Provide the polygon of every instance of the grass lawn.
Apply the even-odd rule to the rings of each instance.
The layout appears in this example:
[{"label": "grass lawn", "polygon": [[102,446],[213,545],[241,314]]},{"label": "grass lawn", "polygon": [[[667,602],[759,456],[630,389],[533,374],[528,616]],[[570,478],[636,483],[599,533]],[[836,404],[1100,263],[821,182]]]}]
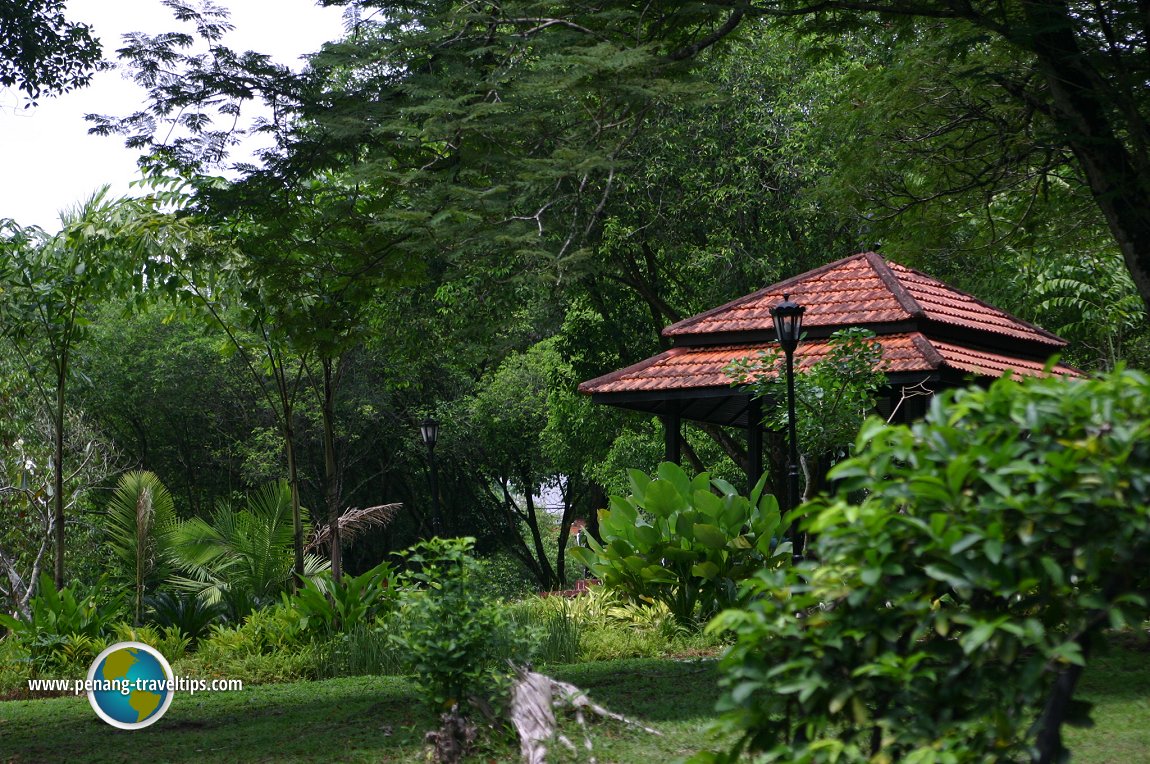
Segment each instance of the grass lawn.
[{"label": "grass lawn", "polygon": [[[235,693],[178,694],[163,719],[140,731],[118,731],[96,717],[85,696],[0,702],[0,762],[204,762],[421,762],[424,734],[436,721],[413,702],[409,683],[396,677],[359,677],[300,683],[254,686]],[[615,661],[568,666],[553,675],[586,689],[596,703],[641,720],[664,733],[658,738],[613,721],[593,723],[596,756],[600,762],[667,762],[699,750],[703,727],[710,721],[717,693],[713,663],[648,660]],[[512,762],[519,760],[516,741],[489,735],[475,761]],[[554,761],[582,761],[561,755]]]},{"label": "grass lawn", "polygon": [[[177,695],[163,720],[137,733],[117,730],[96,718],[85,697],[0,702],[0,762],[202,762],[421,762],[423,733],[435,725],[432,717],[413,703],[409,684],[393,677],[363,677],[251,687],[236,693]],[[613,721],[592,722],[597,761],[641,764],[670,762],[707,746],[702,732],[712,718],[717,693],[713,663],[663,660],[626,660],[568,666],[554,671],[555,676],[584,688],[597,703],[659,729],[664,735],[655,737]],[[1150,764],[1150,647],[1144,640],[1093,660],[1079,695],[1096,703],[1094,729],[1066,731],[1075,764]],[[475,762],[516,762],[519,754],[513,740],[488,736]],[[558,748],[551,762],[587,761],[585,755],[574,756]],[[573,723],[565,727],[576,746],[583,744]]]},{"label": "grass lawn", "polygon": [[1067,728],[1064,733],[1066,745],[1073,753],[1072,764],[1150,764],[1150,640],[1129,640],[1123,648],[1092,658],[1082,680],[1077,697],[1095,704],[1092,715],[1096,727],[1089,729]]}]

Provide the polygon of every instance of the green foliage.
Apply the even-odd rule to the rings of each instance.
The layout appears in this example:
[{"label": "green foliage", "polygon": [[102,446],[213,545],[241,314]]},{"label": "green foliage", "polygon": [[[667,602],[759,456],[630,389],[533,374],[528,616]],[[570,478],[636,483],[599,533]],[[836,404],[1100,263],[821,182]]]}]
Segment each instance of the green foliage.
[{"label": "green foliage", "polygon": [[636,600],[664,602],[681,625],[694,625],[735,601],[737,584],[762,566],[773,567],[783,564],[790,556],[790,543],[775,543],[781,520],[775,497],[762,494],[763,480],[748,497],[740,496],[730,484],[703,473],[692,479],[676,464],[662,463],[654,480],[637,470],[630,471],[632,494],[627,497],[611,496],[610,509],[600,512],[599,526],[603,544],[588,537],[589,548],[576,549],[571,554],[584,563],[608,588],[619,588]]},{"label": "green foliage", "polygon": [[409,662],[396,649],[389,635],[392,626],[386,621],[372,625],[360,624],[335,635],[318,646],[320,675],[324,677],[379,675],[401,675]]},{"label": "green foliage", "polygon": [[95,586],[89,587],[75,581],[57,591],[50,576],[42,574],[37,592],[29,602],[29,618],[18,619],[0,612],[0,625],[8,629],[11,637],[22,644],[28,651],[38,670],[46,671],[53,667],[87,655],[98,641],[108,634],[114,622],[123,616],[125,603],[123,593],[108,594],[115,589],[103,577]]},{"label": "green foliage", "polygon": [[[172,583],[181,590],[195,593],[209,605],[223,603],[232,618],[238,619],[260,606],[274,601],[288,584],[292,571],[293,528],[292,524],[291,489],[284,480],[266,485],[252,494],[242,510],[224,504],[214,511],[210,522],[195,517],[185,521],[174,531],[173,551],[177,565],[184,573],[172,577]],[[305,570],[307,577],[315,576],[326,568],[326,563],[310,555]]]},{"label": "green foliage", "polygon": [[132,587],[135,624],[139,624],[143,615],[145,591],[162,581],[168,571],[173,532],[177,526],[173,498],[156,475],[150,472],[134,471],[122,476],[105,510],[104,529],[111,549],[116,560],[121,566],[120,575],[129,581]]},{"label": "green foliage", "polygon": [[385,616],[397,606],[398,592],[396,585],[396,575],[391,566],[384,562],[358,576],[343,575],[339,583],[332,581],[330,573],[324,572],[305,581],[303,586],[290,597],[283,595],[283,604],[298,615],[301,630],[328,637],[338,633],[366,626],[378,617]]},{"label": "green foliage", "polygon": [[112,626],[109,642],[132,641],[141,642],[157,649],[170,663],[183,658],[192,643],[191,637],[185,633],[177,626],[165,626],[157,628],[149,625],[142,626],[125,623],[117,623]]},{"label": "green foliage", "polygon": [[404,577],[419,588],[404,596],[398,620],[389,638],[404,655],[426,702],[438,710],[496,699],[509,685],[511,677],[510,660],[521,664],[531,660],[536,635],[516,629],[503,606],[485,593],[479,567],[470,553],[475,542],[472,538],[435,539],[417,544],[404,554],[405,562],[413,568]]},{"label": "green foliage", "polygon": [[1045,325],[1093,354],[1092,364],[1109,369],[1124,358],[1124,341],[1144,330],[1147,323],[1146,305],[1141,299],[1128,272],[1122,268],[1120,252],[1112,250],[1103,250],[1096,253],[1076,253],[1070,258],[1058,258],[1052,253],[1036,266],[1031,276],[1035,283],[1034,298],[1038,303],[1038,309],[1047,320]]},{"label": "green foliage", "polygon": [[200,641],[195,652],[186,659],[191,674],[227,677],[242,677],[246,682],[259,683],[312,678],[318,674],[318,651],[309,635],[301,630],[298,615],[289,608],[276,604],[249,613],[241,622],[233,626],[218,624],[212,626],[208,637]]},{"label": "green foliage", "polygon": [[68,20],[64,14],[65,0],[26,0],[20,3],[6,3],[0,11],[0,22],[5,32],[0,38],[0,87],[18,87],[34,101],[40,96],[63,93],[88,84],[93,73],[107,67],[101,60],[101,42],[92,35],[92,29],[89,25]]},{"label": "green foliage", "polygon": [[225,612],[221,604],[209,604],[193,593],[164,591],[145,598],[146,621],[161,628],[175,628],[188,637],[192,646],[207,633],[211,625],[223,617]]},{"label": "green foliage", "polygon": [[[882,370],[882,348],[872,331],[856,327],[835,331],[831,336],[827,355],[804,370],[795,370],[796,428],[800,453],[806,457],[817,459],[848,448],[853,442],[864,420],[874,409],[876,390],[887,381]],[[784,354],[778,348],[762,353],[758,360],[744,360],[734,363],[729,371],[739,385],[750,385],[754,395],[764,401],[764,424],[771,430],[786,430],[788,425],[787,400],[787,385]]]},{"label": "green foliage", "polygon": [[[766,752],[769,762],[874,761],[873,756],[910,761],[967,761],[1032,756],[1062,761],[1060,725],[1089,723],[1089,705],[1072,699],[1077,676],[1109,627],[1139,624],[1147,617],[1150,552],[1150,378],[1123,370],[1092,380],[999,380],[988,388],[960,390],[935,398],[926,419],[907,428],[870,420],[858,437],[857,454],[830,473],[841,482],[838,498],[806,505],[817,558],[790,570],[762,571],[745,586],[746,607],[721,614],[709,628],[733,631],[738,641],[723,661],[725,728],[740,733],[742,745]],[[860,505],[845,498],[860,489],[868,493]]]}]

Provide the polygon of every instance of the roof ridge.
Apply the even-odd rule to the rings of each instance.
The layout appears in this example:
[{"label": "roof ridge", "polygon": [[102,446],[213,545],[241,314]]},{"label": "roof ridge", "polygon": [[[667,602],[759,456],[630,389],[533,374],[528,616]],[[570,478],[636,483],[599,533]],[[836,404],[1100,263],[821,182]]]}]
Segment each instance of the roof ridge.
[{"label": "roof ridge", "polygon": [[661,332],[661,336],[669,337],[680,330],[720,313],[741,305],[758,299],[770,292],[782,290],[799,281],[820,275],[850,261],[866,257],[866,253],[858,253],[801,273],[779,282],[769,285],[751,293],[706,311],[684,319],[664,327]]},{"label": "roof ridge", "polygon": [[919,303],[907,289],[882,256],[872,251],[867,251],[863,255],[881,281],[887,288],[899,304],[912,318],[919,319],[925,318],[925,311]]}]

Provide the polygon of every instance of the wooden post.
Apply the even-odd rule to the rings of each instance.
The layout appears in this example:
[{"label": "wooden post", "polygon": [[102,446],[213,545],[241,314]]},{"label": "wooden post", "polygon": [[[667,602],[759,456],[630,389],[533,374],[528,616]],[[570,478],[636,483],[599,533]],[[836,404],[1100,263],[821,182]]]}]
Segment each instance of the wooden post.
[{"label": "wooden post", "polygon": [[761,423],[762,419],[762,404],[760,398],[752,397],[749,403],[747,412],[748,422],[747,427],[748,455],[747,467],[748,495],[760,479],[763,473],[763,432]]},{"label": "wooden post", "polygon": [[681,464],[681,442],[682,442],[680,413],[676,404],[671,404],[671,411],[662,417],[665,434],[665,451],[664,460],[677,464]]}]

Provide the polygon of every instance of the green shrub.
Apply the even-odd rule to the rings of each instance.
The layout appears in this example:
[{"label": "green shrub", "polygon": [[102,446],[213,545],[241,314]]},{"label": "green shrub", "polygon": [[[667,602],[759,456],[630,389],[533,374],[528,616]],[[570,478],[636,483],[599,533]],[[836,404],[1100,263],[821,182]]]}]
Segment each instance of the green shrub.
[{"label": "green shrub", "polygon": [[545,664],[575,663],[579,659],[582,628],[578,621],[572,617],[564,606],[566,600],[561,597],[532,597],[506,606],[508,617],[514,628],[527,633],[535,634],[534,659],[536,663]]},{"label": "green shrub", "polygon": [[50,576],[42,574],[38,585],[37,593],[29,602],[29,619],[17,619],[5,614],[0,614],[0,625],[6,626],[11,633],[10,637],[20,642],[28,652],[35,668],[42,673],[66,668],[72,669],[110,630],[113,623],[125,614],[125,596],[121,593],[111,593],[104,577],[92,588],[75,581],[57,592]]},{"label": "green shrub", "polygon": [[162,592],[144,599],[147,610],[146,620],[151,624],[163,628],[169,627],[175,628],[188,637],[190,646],[194,646],[199,640],[207,634],[210,626],[223,618],[225,608],[220,604],[209,604],[194,594],[186,592]]},{"label": "green shrub", "polygon": [[155,648],[171,663],[183,657],[187,651],[190,644],[190,638],[177,627],[170,626],[158,628],[151,626],[134,626],[128,623],[119,623],[114,625],[108,643],[127,641],[137,641]]},{"label": "green shrub", "polygon": [[0,698],[7,696],[17,696],[27,691],[27,680],[33,677],[33,661],[29,651],[20,640],[12,638],[2,638],[0,642]]},{"label": "green shrub", "polygon": [[361,624],[336,635],[318,645],[320,676],[327,677],[377,675],[400,675],[410,663],[399,652],[388,635],[395,624],[379,622],[373,625]]},{"label": "green shrub", "polygon": [[[742,736],[739,745],[766,752],[765,760],[794,762],[1063,760],[1062,723],[1088,723],[1089,706],[1072,697],[1081,670],[1109,628],[1141,623],[1148,613],[1146,595],[1150,588],[1150,380],[1139,373],[1120,371],[1094,380],[1000,380],[988,388],[953,392],[936,398],[925,420],[907,428],[870,420],[859,435],[855,456],[831,472],[840,483],[838,498],[803,507],[818,557],[791,570],[762,571],[746,586],[747,607],[722,614],[710,628],[733,631],[738,640],[722,663],[726,728]],[[847,499],[857,490],[867,494],[859,505]]]},{"label": "green shrub", "polygon": [[533,575],[521,561],[507,553],[498,553],[493,555],[479,558],[478,561],[482,569],[482,574],[488,585],[488,591],[494,596],[504,599],[512,599],[533,593],[538,589],[538,584]]},{"label": "green shrub", "polygon": [[199,650],[186,656],[173,665],[173,670],[177,675],[201,678],[241,679],[247,685],[301,681],[319,678],[320,652],[313,644],[303,644],[290,649],[262,654],[244,653],[234,653],[225,649],[212,648]]},{"label": "green shrub", "polygon": [[398,599],[396,575],[392,567],[386,563],[380,564],[358,576],[344,575],[340,583],[336,584],[327,570],[305,581],[303,587],[290,597],[283,595],[283,605],[298,615],[300,629],[329,639],[335,633],[364,626],[377,617],[395,610]]},{"label": "green shrub", "polygon": [[409,568],[404,578],[416,587],[407,592],[390,638],[407,663],[426,701],[435,708],[446,709],[456,704],[463,706],[474,700],[487,701],[497,698],[509,684],[511,674],[507,661],[525,662],[530,660],[535,636],[515,629],[503,605],[486,594],[480,567],[470,553],[474,543],[473,538],[437,539],[414,545],[404,556]]},{"label": "green shrub", "polygon": [[775,497],[762,494],[763,479],[748,498],[740,496],[728,482],[712,479],[705,472],[692,479],[676,464],[664,463],[658,467],[658,477],[653,480],[638,470],[630,470],[632,493],[626,498],[611,496],[609,510],[600,512],[599,525],[603,545],[588,537],[589,548],[573,549],[572,556],[590,569],[607,587],[625,591],[636,601],[663,602],[681,625],[693,626],[736,601],[737,584],[760,568],[782,566],[790,557],[790,543],[777,543],[775,536],[782,522]]}]

